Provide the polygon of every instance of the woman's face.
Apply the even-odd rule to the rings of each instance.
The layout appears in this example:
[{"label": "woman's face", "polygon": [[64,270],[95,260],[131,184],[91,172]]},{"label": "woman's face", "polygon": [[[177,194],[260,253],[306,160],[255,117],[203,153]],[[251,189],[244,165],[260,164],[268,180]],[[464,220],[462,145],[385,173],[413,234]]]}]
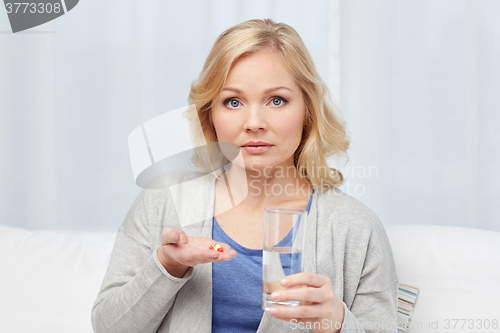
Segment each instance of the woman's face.
[{"label": "woman's face", "polygon": [[301,90],[294,81],[291,75],[282,64],[276,54],[270,51],[261,51],[242,57],[236,62],[230,71],[225,84],[220,94],[212,103],[212,118],[219,142],[230,142],[238,145],[242,154],[246,169],[261,170],[265,168],[280,166],[284,167],[293,166],[293,156],[301,141],[305,114],[305,105],[303,95]]}]

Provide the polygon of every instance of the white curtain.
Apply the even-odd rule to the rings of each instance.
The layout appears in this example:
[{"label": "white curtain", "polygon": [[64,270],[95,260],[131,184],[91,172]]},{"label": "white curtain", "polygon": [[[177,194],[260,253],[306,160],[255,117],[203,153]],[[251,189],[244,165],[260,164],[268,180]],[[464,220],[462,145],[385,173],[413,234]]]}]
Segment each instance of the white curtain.
[{"label": "white curtain", "polygon": [[[466,226],[500,231],[500,177],[497,170],[500,165],[499,63],[500,55],[500,2],[493,0],[433,0],[411,1],[390,0],[242,1],[103,1],[82,0],[71,12],[53,21],[22,33],[12,34],[6,14],[0,10],[0,224],[30,228],[73,229],[116,231],[139,190],[134,182],[128,156],[127,137],[133,129],[153,117],[186,105],[190,83],[196,78],[215,38],[228,27],[251,18],[270,18],[290,24],[301,34],[315,61],[317,68],[334,93],[349,127],[352,139],[348,163],[342,167],[346,180],[344,190],[374,210],[384,223],[423,224]],[[343,165],[344,161],[332,160],[332,165]]]},{"label": "white curtain", "polygon": [[[216,37],[226,29],[249,18],[269,18],[289,24],[301,34],[326,82],[338,82],[338,34],[333,37],[329,32],[338,28],[338,22],[330,28],[329,16],[338,9],[337,3],[324,0],[310,1],[257,1],[253,0],[241,1],[226,0],[200,1],[104,1],[81,0],[75,8],[60,18],[25,32],[11,34],[7,14],[0,9],[0,224],[37,229],[73,229],[116,231],[140,189],[135,184],[128,155],[127,138],[132,130],[153,117],[186,105],[190,84],[197,77]],[[333,61],[329,54],[337,54],[337,62]]]},{"label": "white curtain", "polygon": [[341,107],[352,133],[352,144],[347,178],[351,181],[351,192],[358,190],[360,200],[375,210],[385,223],[431,224],[471,227],[500,231],[500,116],[500,2],[495,0],[422,0],[418,1],[382,0],[350,0],[340,2],[341,29],[341,91],[340,95]]}]

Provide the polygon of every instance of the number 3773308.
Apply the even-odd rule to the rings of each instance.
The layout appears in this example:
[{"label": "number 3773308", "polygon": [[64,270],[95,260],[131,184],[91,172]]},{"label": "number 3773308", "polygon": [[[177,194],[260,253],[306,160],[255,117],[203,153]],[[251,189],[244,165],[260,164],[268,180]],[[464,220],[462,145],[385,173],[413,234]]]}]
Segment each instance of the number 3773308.
[{"label": "number 3773308", "polygon": [[56,4],[48,3],[6,3],[5,5],[8,14],[13,13],[25,14],[48,13],[60,13],[62,9],[60,3],[54,3]]},{"label": "number 3773308", "polygon": [[483,330],[487,330],[491,329],[496,330],[499,328],[499,319],[444,319],[444,329],[460,329]]}]

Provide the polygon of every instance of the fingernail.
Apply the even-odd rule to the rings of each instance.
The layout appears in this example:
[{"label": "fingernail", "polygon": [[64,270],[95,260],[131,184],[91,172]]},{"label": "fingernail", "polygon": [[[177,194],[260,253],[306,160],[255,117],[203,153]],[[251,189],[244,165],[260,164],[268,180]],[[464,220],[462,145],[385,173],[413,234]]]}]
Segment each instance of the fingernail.
[{"label": "fingernail", "polygon": [[280,296],[281,295],[277,292],[273,292],[271,295],[271,299],[274,301],[275,301],[279,300]]},{"label": "fingernail", "polygon": [[282,285],[285,286],[290,284],[290,280],[286,278],[284,279],[282,279],[281,282]]},{"label": "fingernail", "polygon": [[274,315],[278,314],[279,310],[274,307],[273,307],[269,309],[269,314]]}]

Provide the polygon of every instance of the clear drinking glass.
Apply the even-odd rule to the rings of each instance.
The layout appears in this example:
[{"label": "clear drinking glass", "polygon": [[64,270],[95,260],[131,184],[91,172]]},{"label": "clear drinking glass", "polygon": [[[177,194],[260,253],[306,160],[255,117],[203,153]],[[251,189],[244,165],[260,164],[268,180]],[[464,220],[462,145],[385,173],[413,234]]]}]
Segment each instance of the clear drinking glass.
[{"label": "clear drinking glass", "polygon": [[271,300],[271,293],[285,288],[280,285],[280,280],[286,276],[304,271],[303,270],[303,251],[305,244],[305,235],[307,220],[307,211],[298,209],[278,208],[269,208],[265,210],[264,233],[263,256],[262,304],[262,308],[266,311],[274,305],[282,305],[293,306],[300,305],[300,301],[275,302]]}]

